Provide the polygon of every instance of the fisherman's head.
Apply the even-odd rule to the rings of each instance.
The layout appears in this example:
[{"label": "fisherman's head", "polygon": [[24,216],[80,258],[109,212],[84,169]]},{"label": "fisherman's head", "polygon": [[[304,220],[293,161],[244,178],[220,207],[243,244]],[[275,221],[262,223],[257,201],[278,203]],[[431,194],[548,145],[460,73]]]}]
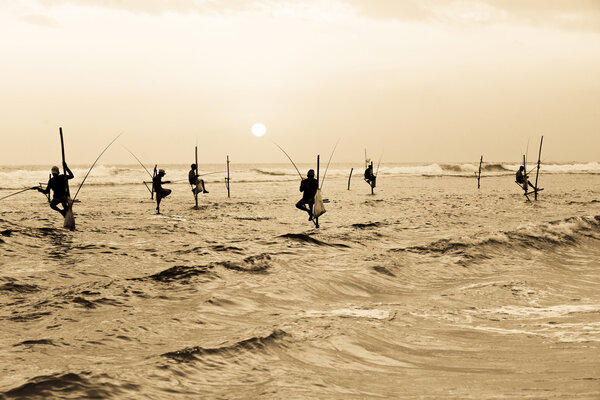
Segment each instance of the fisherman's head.
[{"label": "fisherman's head", "polygon": [[307,174],[308,177],[310,178],[314,178],[315,173],[313,169],[310,169]]},{"label": "fisherman's head", "polygon": [[165,170],[163,169],[159,169],[158,174],[158,175],[163,176],[166,174]]},{"label": "fisherman's head", "polygon": [[52,175],[56,176],[59,175],[59,171],[60,172],[58,167],[57,166],[53,166],[51,169],[51,171]]},{"label": "fisherman's head", "polygon": [[518,170],[523,171],[524,170],[524,166],[520,166],[520,169]]},{"label": "fisherman's head", "polygon": [[194,170],[196,169],[196,164],[191,164],[191,169]]}]

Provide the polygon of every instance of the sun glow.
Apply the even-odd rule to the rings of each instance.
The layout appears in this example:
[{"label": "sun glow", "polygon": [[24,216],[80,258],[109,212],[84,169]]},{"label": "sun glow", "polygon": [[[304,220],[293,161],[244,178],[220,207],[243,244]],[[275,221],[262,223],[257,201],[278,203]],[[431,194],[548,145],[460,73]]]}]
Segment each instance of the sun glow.
[{"label": "sun glow", "polygon": [[263,136],[266,132],[266,128],[264,124],[260,123],[255,123],[252,127],[252,132],[255,136],[259,137]]}]

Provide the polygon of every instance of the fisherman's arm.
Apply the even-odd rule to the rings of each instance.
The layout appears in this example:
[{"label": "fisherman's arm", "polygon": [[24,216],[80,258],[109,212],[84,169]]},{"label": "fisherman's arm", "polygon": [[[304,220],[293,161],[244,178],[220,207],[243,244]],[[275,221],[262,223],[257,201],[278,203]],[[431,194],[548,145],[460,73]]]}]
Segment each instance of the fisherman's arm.
[{"label": "fisherman's arm", "polygon": [[45,194],[45,195],[49,194],[50,190],[48,185],[44,190],[43,188],[38,186],[39,187],[33,187],[30,189],[35,189],[39,191],[41,193]]},{"label": "fisherman's arm", "polygon": [[63,163],[63,166],[67,174],[66,173],[66,178],[69,179],[73,179],[74,177],[73,173],[72,172],[69,168],[66,163]]},{"label": "fisherman's arm", "polygon": [[51,192],[50,191],[52,184],[52,179],[49,179],[45,189],[41,187],[35,187],[31,189],[36,189],[41,193],[47,195]]}]

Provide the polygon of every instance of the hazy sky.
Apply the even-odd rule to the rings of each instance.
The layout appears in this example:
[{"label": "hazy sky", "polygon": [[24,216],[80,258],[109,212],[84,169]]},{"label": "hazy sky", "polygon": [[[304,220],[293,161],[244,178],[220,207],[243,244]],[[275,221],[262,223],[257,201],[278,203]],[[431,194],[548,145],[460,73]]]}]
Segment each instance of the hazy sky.
[{"label": "hazy sky", "polygon": [[[198,140],[201,162],[222,162],[228,153],[234,162],[286,162],[285,156],[268,140],[279,142],[297,162],[311,161],[318,152],[327,158],[335,142],[341,138],[334,160],[362,163],[365,146],[375,159],[384,151],[383,161],[477,161],[482,154],[486,160],[518,161],[530,139],[530,159],[543,133],[545,161],[600,161],[600,0],[309,0],[303,1],[199,0],[0,0],[0,164],[53,164],[60,161],[58,126],[64,127],[68,162],[89,165],[112,138],[123,131],[122,142],[148,164],[193,162],[193,147]],[[135,163],[118,143],[102,158],[105,163]],[[250,129],[254,122],[264,122],[268,132],[262,139],[252,136]]]}]

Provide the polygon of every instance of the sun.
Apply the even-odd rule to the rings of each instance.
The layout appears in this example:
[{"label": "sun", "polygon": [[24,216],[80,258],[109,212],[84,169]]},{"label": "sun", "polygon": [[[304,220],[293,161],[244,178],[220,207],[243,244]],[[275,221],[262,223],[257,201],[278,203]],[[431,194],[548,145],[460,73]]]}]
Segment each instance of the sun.
[{"label": "sun", "polygon": [[259,137],[263,136],[266,132],[266,128],[264,124],[260,123],[255,123],[251,128],[253,135]]}]

